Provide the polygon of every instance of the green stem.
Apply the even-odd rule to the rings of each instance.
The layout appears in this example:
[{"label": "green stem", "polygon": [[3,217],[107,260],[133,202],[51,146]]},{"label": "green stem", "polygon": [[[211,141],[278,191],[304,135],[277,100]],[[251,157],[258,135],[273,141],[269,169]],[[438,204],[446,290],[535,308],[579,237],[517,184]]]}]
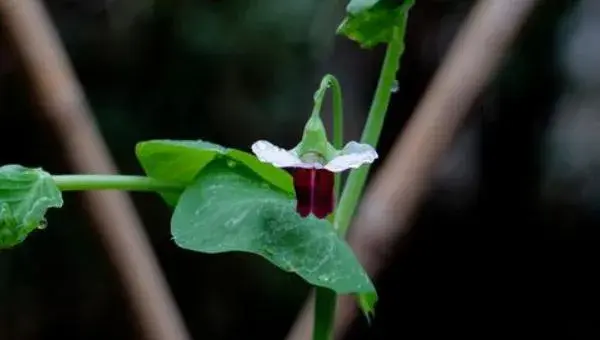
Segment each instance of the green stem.
[{"label": "green stem", "polygon": [[326,79],[331,86],[333,93],[332,102],[333,100],[333,144],[335,148],[339,150],[343,147],[343,100],[341,87],[339,82],[332,74],[328,74],[323,78]]},{"label": "green stem", "polygon": [[315,295],[315,306],[314,321],[313,340],[333,340],[335,315],[337,302],[337,296],[334,291],[324,288],[317,288]]},{"label": "green stem", "polygon": [[[328,74],[324,77],[331,85],[333,92],[333,144],[336,149],[341,150],[343,147],[343,100],[341,87],[339,81],[332,75]],[[341,174],[336,172],[335,178],[334,191],[337,198],[339,200],[341,193]]]},{"label": "green stem", "polygon": [[182,185],[164,182],[151,178],[143,176],[113,175],[54,175],[52,178],[61,191],[76,191],[99,190],[112,190],[135,191],[180,191],[184,189]]},{"label": "green stem", "polygon": [[[407,19],[407,13],[401,23],[394,28],[392,40],[388,44],[386,53],[373,101],[369,112],[367,121],[360,142],[369,144],[376,147],[379,139],[392,93],[392,90],[400,64],[400,58],[404,50],[404,35]],[[336,219],[334,225],[340,235],[345,235],[352,219],[362,193],[370,168],[370,166],[364,166],[351,172],[348,178],[337,208]]]},{"label": "green stem", "polygon": [[[313,336],[313,340],[332,340],[334,337],[334,324],[337,305],[337,294],[333,291],[327,288],[317,287],[315,290],[314,323]],[[329,221],[333,223],[335,219],[335,212],[328,217]]]}]

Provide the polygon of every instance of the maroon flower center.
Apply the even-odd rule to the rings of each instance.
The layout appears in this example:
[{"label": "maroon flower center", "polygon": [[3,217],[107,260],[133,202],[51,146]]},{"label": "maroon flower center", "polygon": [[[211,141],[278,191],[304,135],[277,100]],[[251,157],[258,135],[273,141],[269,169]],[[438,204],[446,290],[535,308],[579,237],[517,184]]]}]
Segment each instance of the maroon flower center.
[{"label": "maroon flower center", "polygon": [[334,204],[334,173],[324,169],[310,169],[298,168],[293,171],[294,186],[296,193],[297,205],[296,210],[303,218],[312,213],[318,218],[324,218],[328,215],[333,212]]}]

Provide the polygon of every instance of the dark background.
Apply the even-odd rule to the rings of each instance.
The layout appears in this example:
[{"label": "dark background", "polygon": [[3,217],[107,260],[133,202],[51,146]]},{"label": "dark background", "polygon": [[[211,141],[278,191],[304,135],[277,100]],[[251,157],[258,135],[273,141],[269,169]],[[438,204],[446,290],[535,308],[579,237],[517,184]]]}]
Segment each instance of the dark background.
[{"label": "dark background", "polygon": [[[500,73],[477,102],[455,145],[440,163],[434,188],[417,216],[412,233],[397,244],[394,259],[376,282],[381,299],[371,328],[361,319],[355,322],[347,339],[419,339],[436,336],[554,336],[571,340],[600,337],[597,270],[600,218],[600,83],[600,5],[597,0],[547,0],[533,13]],[[312,106],[312,95],[325,71],[338,75],[344,89],[348,140],[358,138],[377,79],[384,48],[366,51],[333,32],[343,16],[344,1],[286,0],[46,0],[46,4],[66,46],[103,133],[123,174],[142,173],[132,151],[137,141],[156,138],[200,139],[247,150],[253,141],[264,138],[289,148],[296,143]],[[140,336],[115,273],[83,209],[79,194],[67,193],[64,209],[50,211],[48,229],[33,233],[24,244],[0,254],[0,339],[132,339]],[[309,290],[298,278],[280,272],[261,259],[240,254],[206,255],[178,249],[169,238],[170,211],[155,194],[132,194],[189,329],[195,339],[283,339]],[[460,24],[474,2],[467,0],[418,0],[410,15],[406,51],[379,148],[382,161],[420,98]],[[14,163],[42,167],[53,173],[70,173],[56,136],[44,125],[16,55],[3,37],[0,42],[0,164]]]}]

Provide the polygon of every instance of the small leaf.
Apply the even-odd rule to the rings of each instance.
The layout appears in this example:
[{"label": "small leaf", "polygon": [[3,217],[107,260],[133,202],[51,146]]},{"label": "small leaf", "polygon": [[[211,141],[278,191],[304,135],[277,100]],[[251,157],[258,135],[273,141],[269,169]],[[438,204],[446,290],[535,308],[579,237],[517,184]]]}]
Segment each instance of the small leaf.
[{"label": "small leaf", "polygon": [[28,168],[18,165],[5,165],[0,168],[0,249],[10,248],[24,241],[29,234],[41,226],[45,226],[45,214],[50,207],[58,208],[62,207],[63,202],[61,193],[49,174],[38,168]]},{"label": "small leaf", "polygon": [[283,270],[295,273],[312,285],[328,288],[339,294],[368,293],[370,297],[377,296],[373,285],[346,242],[339,238],[329,222],[312,217],[302,218],[296,213],[294,200],[289,198],[287,194],[278,190],[249,170],[240,168],[233,171],[222,161],[215,161],[206,167],[199,175],[195,182],[187,188],[181,197],[172,218],[172,232],[175,242],[182,248],[205,253],[218,253],[238,251],[251,253],[261,256]]},{"label": "small leaf", "polygon": [[361,293],[357,294],[356,299],[360,308],[367,319],[370,323],[372,317],[374,314],[374,308],[378,298],[376,292],[372,292],[368,293]]},{"label": "small leaf", "polygon": [[381,43],[388,43],[392,40],[395,27],[402,27],[401,35],[404,36],[408,12],[415,2],[414,0],[404,0],[399,6],[397,0],[351,0],[346,9],[348,14],[341,24],[338,28],[338,34],[342,34],[355,41],[363,48],[371,48]]},{"label": "small leaf", "polygon": [[[177,140],[153,140],[137,143],[136,152],[137,157],[148,176],[158,179],[186,185],[192,182],[202,169],[217,158],[226,158],[230,160],[229,165],[235,167],[237,163],[241,163],[251,169],[267,181],[292,195],[294,192],[292,178],[286,171],[260,161],[251,154],[238,150],[226,148],[216,144],[199,140],[195,141]],[[162,193],[162,195],[169,204],[175,205],[181,194],[175,193]]]}]

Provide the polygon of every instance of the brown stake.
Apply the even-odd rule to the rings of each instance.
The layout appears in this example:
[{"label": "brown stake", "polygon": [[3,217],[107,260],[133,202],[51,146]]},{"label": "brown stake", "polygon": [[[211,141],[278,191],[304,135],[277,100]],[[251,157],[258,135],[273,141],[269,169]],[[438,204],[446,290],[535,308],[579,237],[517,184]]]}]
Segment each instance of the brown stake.
[{"label": "brown stake", "polygon": [[[498,70],[505,54],[538,0],[480,0],[470,14],[454,41],[444,61],[431,83],[425,95],[413,114],[403,133],[396,141],[385,162],[366,192],[348,239],[357,256],[372,277],[376,276],[386,263],[388,252],[393,246],[409,229],[411,216],[421,202],[429,184],[435,165],[452,141],[474,101]],[[336,338],[342,338],[357,313],[354,300],[343,296],[338,304],[335,329]],[[301,340],[310,339],[312,318],[304,314],[310,310],[305,307],[287,340]]]},{"label": "brown stake", "polygon": [[[41,112],[61,139],[66,156],[74,171],[81,173],[109,174],[118,172],[101,135],[97,129],[90,109],[57,33],[43,5],[37,0],[0,0],[0,14],[8,36],[18,53],[40,103]],[[146,339],[165,340],[186,340],[190,338],[148,240],[130,197],[124,193],[116,191],[85,192],[84,197],[97,230],[110,257],[117,269]]]}]

